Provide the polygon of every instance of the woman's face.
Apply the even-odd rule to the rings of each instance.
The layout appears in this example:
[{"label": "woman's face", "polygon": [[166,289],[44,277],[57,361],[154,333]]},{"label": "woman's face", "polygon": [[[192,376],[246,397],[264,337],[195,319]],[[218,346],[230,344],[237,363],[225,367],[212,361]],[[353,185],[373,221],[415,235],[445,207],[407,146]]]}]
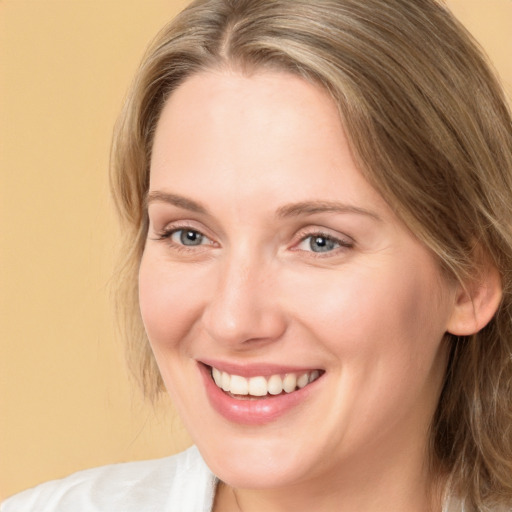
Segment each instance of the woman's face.
[{"label": "woman's face", "polygon": [[157,126],[152,157],[148,206],[150,227],[140,269],[140,305],[149,340],[167,388],[193,438],[212,470],[223,480],[236,487],[265,488],[362,475],[381,466],[402,471],[425,460],[428,430],[439,396],[446,360],[444,337],[455,300],[455,288],[444,280],[432,256],[395,216],[387,204],[355,167],[335,104],[323,90],[286,73],[261,72],[247,77],[234,71],[199,73],[180,86],[168,100]]}]

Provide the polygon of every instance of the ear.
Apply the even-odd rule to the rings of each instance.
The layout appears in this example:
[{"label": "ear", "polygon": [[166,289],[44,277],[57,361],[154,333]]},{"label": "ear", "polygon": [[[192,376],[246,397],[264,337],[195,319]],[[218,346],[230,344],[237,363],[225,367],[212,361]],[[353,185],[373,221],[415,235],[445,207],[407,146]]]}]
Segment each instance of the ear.
[{"label": "ear", "polygon": [[482,270],[477,278],[468,283],[458,285],[456,293],[454,309],[450,318],[447,329],[449,333],[460,336],[468,336],[476,333],[488,324],[498,309],[502,296],[502,286],[500,274],[494,265],[486,265]]}]

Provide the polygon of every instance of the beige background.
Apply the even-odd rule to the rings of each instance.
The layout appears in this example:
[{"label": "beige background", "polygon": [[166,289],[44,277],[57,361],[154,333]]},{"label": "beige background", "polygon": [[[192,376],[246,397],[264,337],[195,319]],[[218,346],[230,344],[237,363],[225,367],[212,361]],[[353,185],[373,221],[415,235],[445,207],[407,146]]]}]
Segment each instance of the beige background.
[{"label": "beige background", "polygon": [[[115,224],[111,212],[106,178],[111,131],[129,81],[146,45],[159,28],[187,2],[179,0],[0,0],[0,346],[0,498],[48,479],[58,478],[80,469],[103,464],[172,454],[188,445],[189,439],[167,403],[154,412],[128,383],[121,350],[114,338],[109,301],[109,285],[116,243]],[[451,0],[449,4],[487,50],[500,73],[510,96],[512,87],[512,0]]]}]

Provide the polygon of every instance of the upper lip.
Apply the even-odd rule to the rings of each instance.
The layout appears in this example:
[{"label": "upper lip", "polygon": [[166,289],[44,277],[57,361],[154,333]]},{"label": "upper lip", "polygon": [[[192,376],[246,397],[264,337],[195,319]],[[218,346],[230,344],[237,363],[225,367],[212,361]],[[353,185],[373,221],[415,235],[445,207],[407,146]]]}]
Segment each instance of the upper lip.
[{"label": "upper lip", "polygon": [[268,377],[272,375],[294,373],[304,373],[316,370],[322,371],[322,369],[318,367],[307,366],[294,366],[263,362],[253,363],[237,363],[233,362],[208,359],[202,359],[198,361],[204,365],[218,369],[231,375],[236,375],[248,378],[258,376]]}]

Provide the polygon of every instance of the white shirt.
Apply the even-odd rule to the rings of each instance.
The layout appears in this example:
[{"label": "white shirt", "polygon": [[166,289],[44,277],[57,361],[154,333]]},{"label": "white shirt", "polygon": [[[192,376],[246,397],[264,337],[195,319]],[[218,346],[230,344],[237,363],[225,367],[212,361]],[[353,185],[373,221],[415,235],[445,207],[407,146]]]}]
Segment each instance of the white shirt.
[{"label": "white shirt", "polygon": [[[116,464],[81,471],[61,480],[50,481],[12,496],[0,505],[0,512],[211,512],[213,504],[217,480],[206,465],[196,447],[192,447],[185,451],[172,457],[147,461]],[[460,500],[447,500],[443,508],[443,512],[465,512]]]},{"label": "white shirt", "polygon": [[61,480],[50,481],[15,495],[0,505],[0,512],[211,512],[216,484],[216,479],[204,462],[196,448],[192,447],[184,452],[174,456],[155,460],[117,464],[81,471]]}]

